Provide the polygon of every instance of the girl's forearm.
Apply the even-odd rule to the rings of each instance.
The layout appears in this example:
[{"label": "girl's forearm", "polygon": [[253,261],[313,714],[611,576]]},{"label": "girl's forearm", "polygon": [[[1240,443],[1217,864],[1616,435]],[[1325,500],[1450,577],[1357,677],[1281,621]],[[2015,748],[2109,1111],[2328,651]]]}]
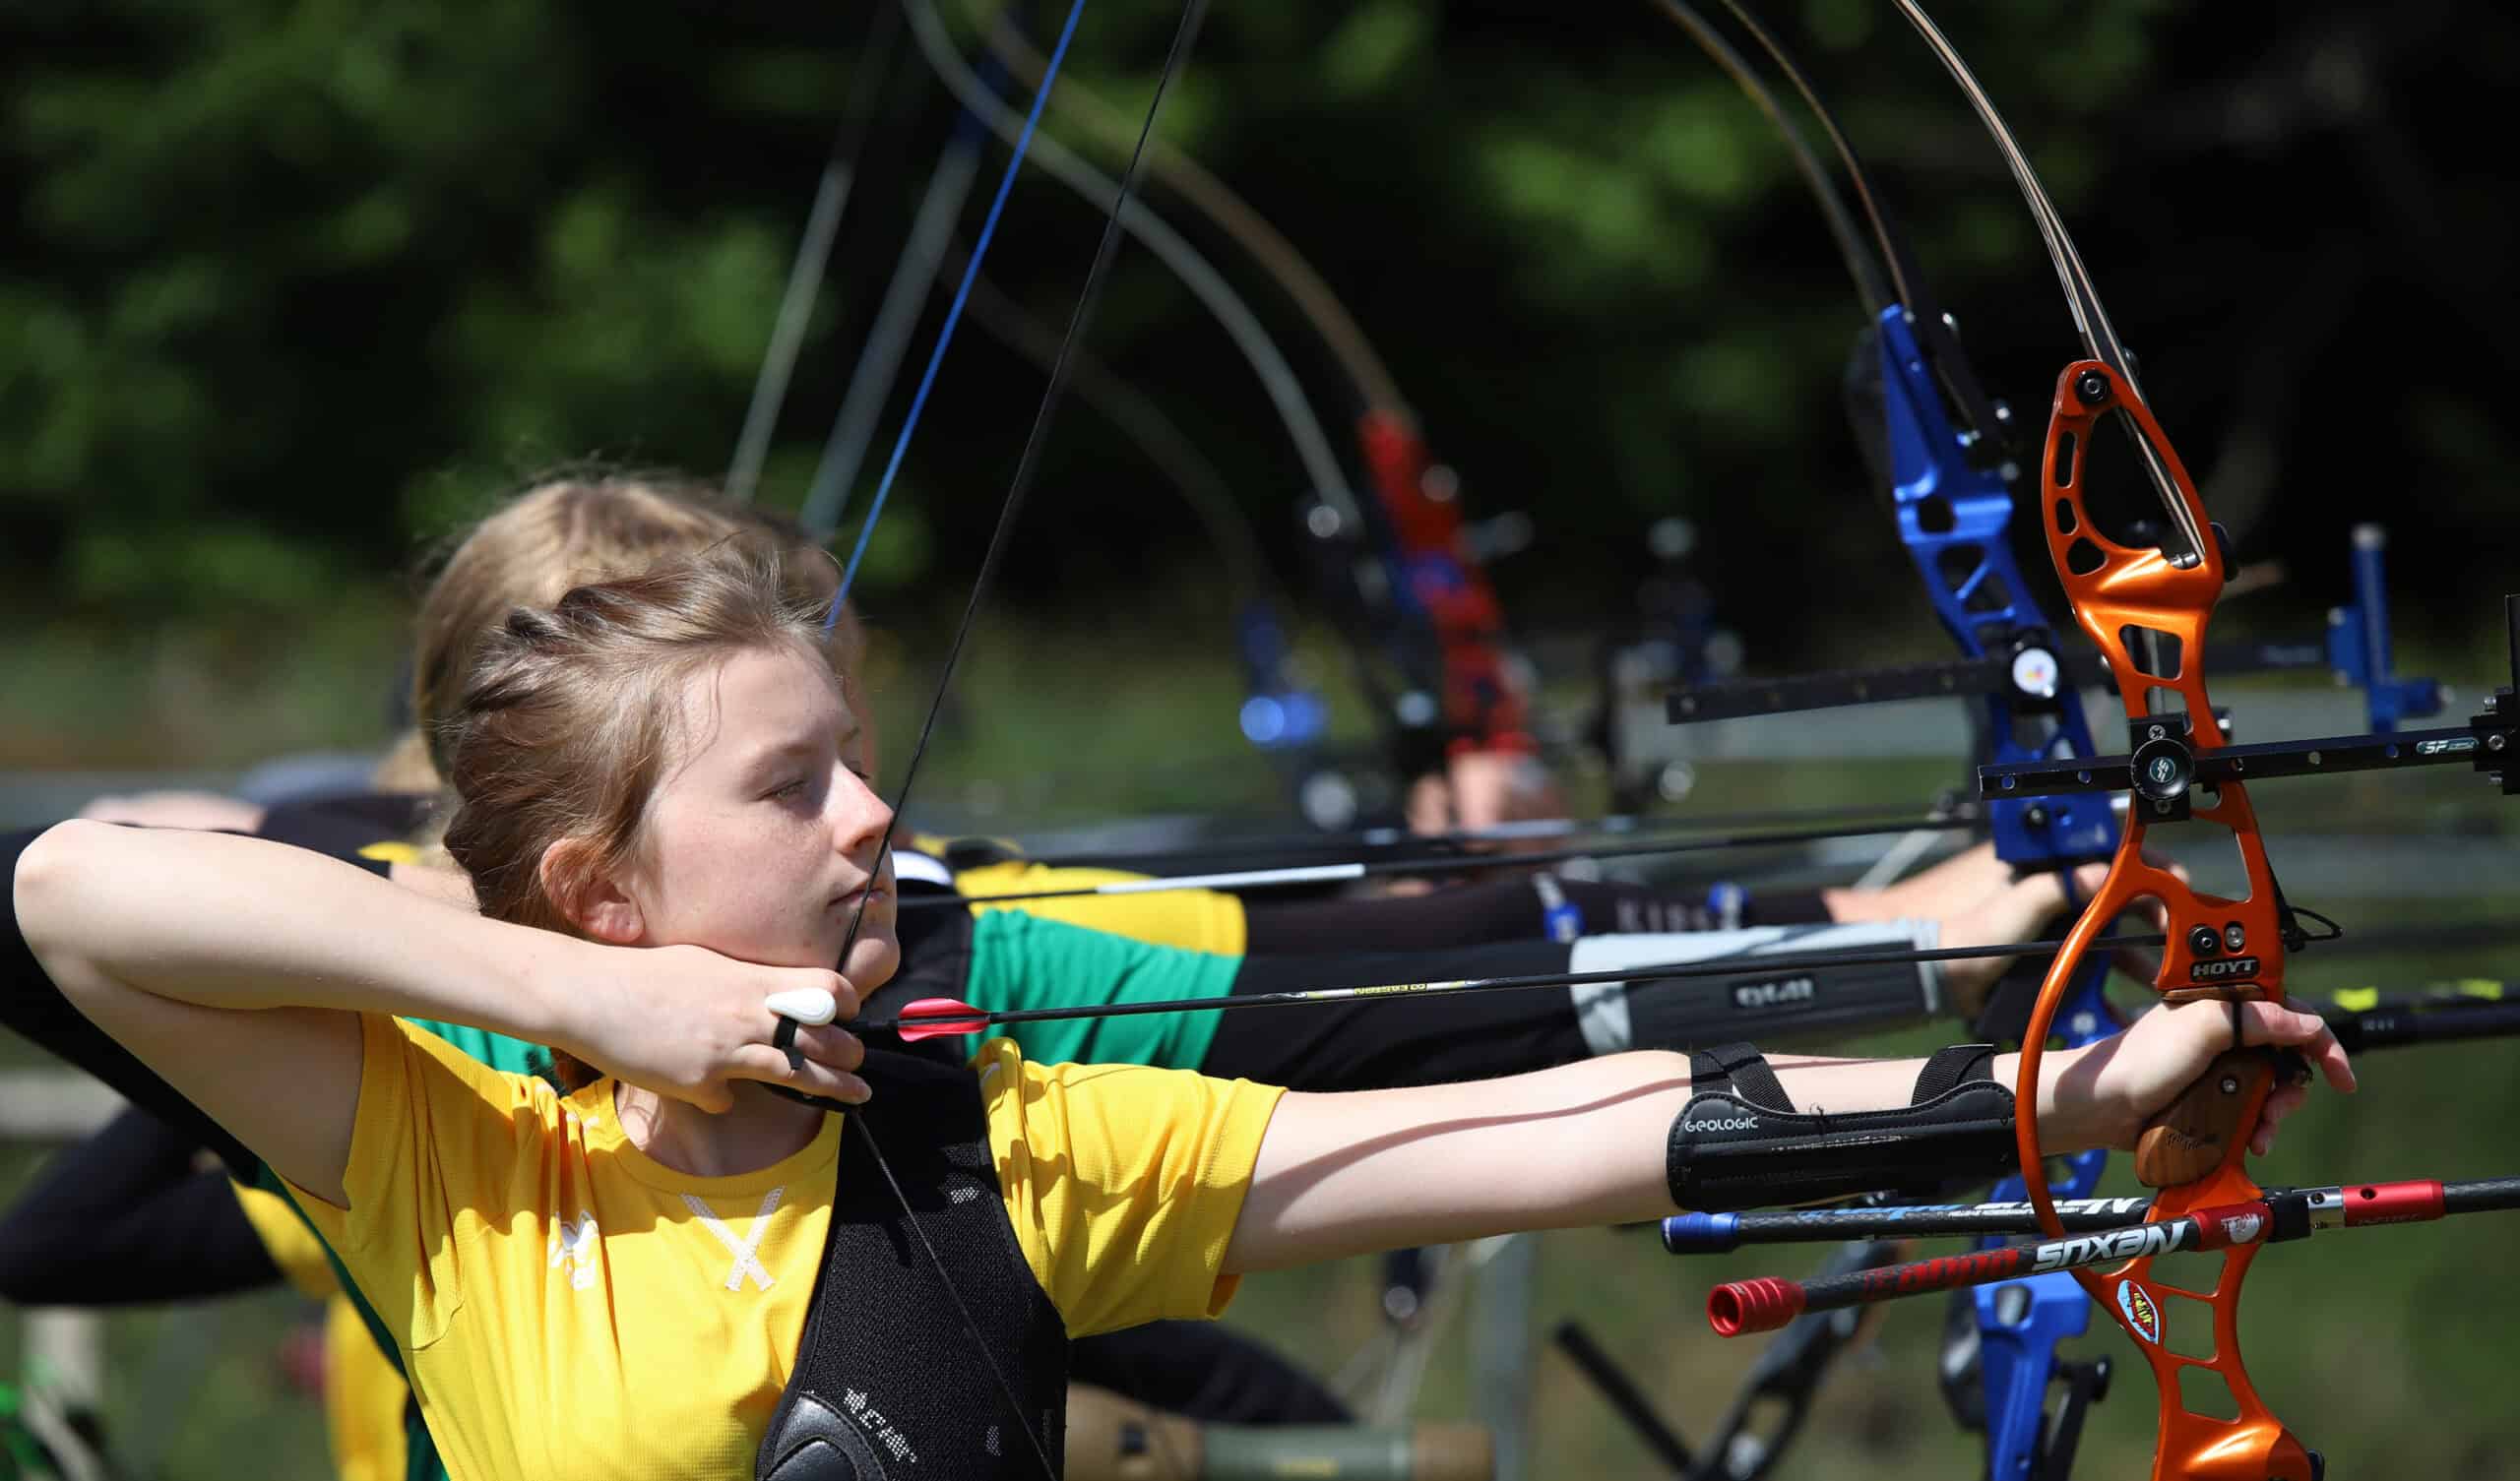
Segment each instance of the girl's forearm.
[{"label": "girl's forearm", "polygon": [[552,988],[567,954],[587,949],[567,937],[493,922],[392,885],[360,869],[299,849],[246,837],[73,822],[52,829],[25,851],[13,884],[18,917],[29,942],[74,1001],[94,978],[175,1001],[229,1010],[310,1007],[442,1018],[549,1043],[559,1034],[560,994]]},{"label": "girl's forearm", "polygon": [[1412,1088],[1284,1096],[1271,1120],[1227,1258],[1227,1269],[1261,1270],[1402,1246],[1454,1242],[1508,1232],[1634,1221],[1671,1212],[1663,1175],[1663,1137],[1687,1096],[1689,1074],[1684,1056],[1651,1051],[1602,1057],[1521,1076]]},{"label": "girl's forearm", "polygon": [[[1228,1262],[1228,1269],[1263,1269],[1398,1246],[1456,1241],[1514,1231],[1634,1222],[1673,1213],[1665,1159],[1670,1126],[1691,1095],[1688,1062],[1677,1054],[1644,1052],[1605,1057],[1523,1076],[1417,1088],[1286,1097],[1272,1121]],[[1845,1113],[1908,1105],[1922,1061],[1836,1060],[1797,1056],[1770,1059],[1797,1110]],[[2065,1150],[2093,1144],[2107,1132],[2081,1106],[2058,1106],[2054,1086],[2076,1062],[2072,1053],[2049,1054],[2042,1087],[2043,1132],[2049,1147]],[[2002,1055],[1991,1066],[1996,1080],[2010,1082],[2018,1056]]]}]

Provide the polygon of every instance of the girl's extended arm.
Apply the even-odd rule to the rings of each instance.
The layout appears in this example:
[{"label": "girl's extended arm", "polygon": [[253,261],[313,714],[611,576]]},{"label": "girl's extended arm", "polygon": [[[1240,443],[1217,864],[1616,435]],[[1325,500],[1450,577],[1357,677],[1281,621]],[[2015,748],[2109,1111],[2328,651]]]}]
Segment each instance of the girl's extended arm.
[{"label": "girl's extended arm", "polygon": [[[1642,1051],[1503,1079],[1416,1088],[1284,1096],[1270,1123],[1224,1267],[1234,1272],[1267,1269],[1395,1247],[1452,1242],[1514,1231],[1641,1221],[1674,1212],[1665,1162],[1669,1132],[1690,1093],[1688,1061],[1679,1055]],[[2171,1102],[2232,1044],[2234,1016],[2219,1002],[2147,1013],[2128,1032],[2084,1049],[2045,1056],[2039,1109],[2043,1140],[2051,1151],[2130,1145],[2148,1117]],[[1796,1107],[1841,1113],[1908,1105],[1922,1062],[1777,1058],[1770,1061]],[[2318,1016],[2254,1002],[2240,1016],[2246,1042],[2297,1045],[2338,1089],[2354,1086],[2345,1056]],[[2273,1093],[2252,1142],[2263,1152],[2275,1124],[2302,1101],[2304,1090],[2287,1085]],[[1993,1080],[2009,1084],[2017,1075],[2017,1055],[1995,1058]]]},{"label": "girl's extended arm", "polygon": [[855,995],[834,972],[743,964],[695,948],[620,949],[484,919],[400,889],[359,869],[280,844],[221,834],[137,831],[78,821],[51,829],[22,854],[14,879],[15,907],[28,943],[72,1002],[291,1181],[338,1204],[356,1104],[362,1052],[357,1014],[393,1014],[467,1023],[566,1050],[646,1087],[716,1109],[728,1103],[728,1078],[776,1080],[827,1094],[857,1096],[855,1040],[837,1027],[802,1030],[803,1071],[792,1075],[769,1041],[778,1022],[763,1004],[770,992],[813,986],[835,992],[848,1015]]}]

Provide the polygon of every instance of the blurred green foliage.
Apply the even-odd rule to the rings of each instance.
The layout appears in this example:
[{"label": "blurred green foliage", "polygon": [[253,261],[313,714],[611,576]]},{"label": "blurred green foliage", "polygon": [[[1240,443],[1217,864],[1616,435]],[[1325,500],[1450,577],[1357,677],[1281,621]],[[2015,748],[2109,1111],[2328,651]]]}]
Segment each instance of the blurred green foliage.
[{"label": "blurred green foliage", "polygon": [[[0,261],[0,563],[10,606],[117,622],[270,620],[398,573],[413,552],[532,469],[589,455],[713,470],[724,465],[871,8],[374,7],[244,0],[28,0],[0,14],[0,173],[14,205]],[[1779,663],[1909,604],[1901,592],[1834,582],[1828,613],[1806,600],[1812,575],[1885,560],[1835,401],[1856,305],[1784,149],[1730,83],[1647,6],[1377,3],[1219,8],[1173,99],[1166,131],[1248,195],[1354,306],[1482,511],[1530,509],[1542,543],[1502,573],[1523,621],[1605,618],[1650,518],[1684,512],[1706,530],[1728,612]],[[2491,144],[2454,123],[2459,88],[2501,82],[2514,22],[2498,10],[2302,5],[2277,15],[2039,0],[1949,18],[2071,216],[2163,411],[2248,553],[2287,561],[2291,609],[2313,614],[2342,586],[2342,525],[2390,493],[2401,540],[2442,578],[2402,591],[2435,633],[2474,631],[2479,584],[2509,569],[2497,547],[2450,538],[2494,517],[2488,383],[2519,343],[2499,276],[2512,225]],[[1876,169],[1998,391],[2033,408],[2073,340],[2027,216],[1958,93],[1891,14],[1849,0],[1775,5]],[[1299,475],[1253,384],[1178,286],[1135,252],[1121,259],[1094,346],[1207,443],[1284,566]],[[775,502],[796,499],[950,111],[906,46],[887,80],[767,483]],[[1126,441],[1072,407],[1052,439],[1031,555],[1008,569],[1008,601],[1051,606],[1213,557]],[[968,574],[1040,384],[1039,371],[972,334],[949,364],[896,508],[923,510],[927,537],[877,546],[869,589],[910,595]],[[1073,297],[1098,222],[1079,201],[1028,174],[990,265],[994,279],[1056,323]],[[1098,0],[1079,31],[1070,79],[1132,110],[1144,103],[1173,17],[1168,0]],[[1159,193],[1286,339],[1335,429],[1355,404],[1295,318],[1228,243]],[[1061,8],[1016,8],[1045,31]]]}]

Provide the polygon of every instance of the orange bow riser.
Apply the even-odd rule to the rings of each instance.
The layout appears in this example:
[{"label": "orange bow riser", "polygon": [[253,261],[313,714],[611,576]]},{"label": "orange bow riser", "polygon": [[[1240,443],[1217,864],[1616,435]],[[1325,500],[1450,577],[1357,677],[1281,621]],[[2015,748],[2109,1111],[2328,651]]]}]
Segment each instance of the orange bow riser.
[{"label": "orange bow riser", "polygon": [[[2106,657],[2127,706],[2138,784],[2109,876],[2067,936],[2046,978],[2025,1035],[2016,1107],[2021,1172],[2045,1232],[2061,1235],[2039,1140],[2036,1088],[2044,1045],[2086,949],[2122,913],[2148,897],[2166,907],[2169,940],[2155,987],[2169,1002],[2283,1000],[2282,907],[2244,786],[2229,782],[2186,804],[2187,758],[2225,745],[2200,670],[2208,621],[2227,578],[2226,557],[2176,453],[2134,389],[2106,363],[2087,359],[2068,365],[2058,379],[2043,462],[2046,538],[2075,617]],[[2239,1292],[2259,1245],[2247,1242],[2223,1251],[2211,1290],[2195,1290],[2155,1277],[2151,1256],[2103,1271],[2074,1271],[2091,1296],[2129,1335],[2150,1364],[2161,1394],[2155,1478],[2189,1477],[2228,1481],[2314,1481],[2322,1465],[2269,1411],[2247,1377],[2237,1345]],[[2264,1051],[2234,1051],[2145,1133],[2137,1145],[2137,1177],[2160,1191],[2146,1222],[2176,1218],[2198,1207],[2249,1203],[2262,1195],[2244,1166],[2247,1140],[2277,1071]],[[2098,528],[2084,501],[2083,473],[2092,440],[2112,410],[2139,436],[2186,508],[2188,528],[2206,535],[2188,557],[2115,543]],[[2205,895],[2142,856],[2149,826],[2182,817],[2230,830],[2250,888],[2244,900]]]}]

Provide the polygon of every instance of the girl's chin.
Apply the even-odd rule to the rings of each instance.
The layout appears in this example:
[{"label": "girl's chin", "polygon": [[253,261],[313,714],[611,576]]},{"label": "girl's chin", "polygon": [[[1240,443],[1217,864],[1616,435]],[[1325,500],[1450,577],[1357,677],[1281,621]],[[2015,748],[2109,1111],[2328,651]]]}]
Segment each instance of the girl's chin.
[{"label": "girl's chin", "polygon": [[861,932],[856,942],[850,947],[848,959],[838,965],[838,970],[863,995],[871,993],[889,981],[899,967],[900,956],[898,945],[888,929],[879,933],[870,926]]}]

